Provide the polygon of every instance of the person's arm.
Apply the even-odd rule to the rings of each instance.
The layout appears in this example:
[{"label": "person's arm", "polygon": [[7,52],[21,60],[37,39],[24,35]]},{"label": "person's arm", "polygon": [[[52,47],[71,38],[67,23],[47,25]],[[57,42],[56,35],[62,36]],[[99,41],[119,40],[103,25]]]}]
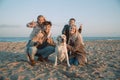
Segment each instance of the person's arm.
[{"label": "person's arm", "polygon": [[74,49],[71,45],[67,44],[67,48],[69,51],[74,52]]},{"label": "person's arm", "polygon": [[82,28],[83,24],[80,24],[80,26],[78,30],[79,34],[80,33],[82,32]]},{"label": "person's arm", "polygon": [[31,22],[26,25],[26,26],[30,28],[34,28],[37,24],[37,23],[33,21]]},{"label": "person's arm", "polygon": [[81,42],[80,39],[80,37],[78,37],[75,42],[74,45],[75,46],[72,46],[68,44],[67,45],[67,49],[74,53],[79,51],[80,53],[80,48],[84,48],[84,47]]},{"label": "person's arm", "polygon": [[48,44],[52,46],[55,46],[56,45],[53,39],[54,38],[48,38],[47,41]]},{"label": "person's arm", "polygon": [[62,31],[62,34],[67,34],[65,33],[66,29],[66,25],[65,25]]}]

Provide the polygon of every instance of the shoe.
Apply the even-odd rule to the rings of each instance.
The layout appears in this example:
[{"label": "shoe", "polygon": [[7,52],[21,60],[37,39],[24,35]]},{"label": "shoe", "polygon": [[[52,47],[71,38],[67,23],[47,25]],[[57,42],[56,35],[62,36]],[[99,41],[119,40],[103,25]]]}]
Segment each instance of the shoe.
[{"label": "shoe", "polygon": [[45,59],[44,57],[44,61],[49,62],[49,60],[47,56]]},{"label": "shoe", "polygon": [[33,67],[36,63],[31,57],[29,53],[26,55],[28,55],[30,62],[30,63]]},{"label": "shoe", "polygon": [[38,61],[39,61],[43,62],[44,60],[45,59],[41,56],[39,56],[37,60]]},{"label": "shoe", "polygon": [[32,67],[33,66],[37,63],[33,60],[31,62]]}]

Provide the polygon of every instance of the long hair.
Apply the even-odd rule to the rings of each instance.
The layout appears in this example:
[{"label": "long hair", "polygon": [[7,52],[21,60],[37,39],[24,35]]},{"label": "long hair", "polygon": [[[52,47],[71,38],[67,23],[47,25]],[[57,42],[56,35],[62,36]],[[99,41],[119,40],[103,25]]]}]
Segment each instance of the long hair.
[{"label": "long hair", "polygon": [[[75,28],[75,33],[71,35],[72,34],[68,33],[70,34],[68,43],[70,43],[70,40],[72,40],[72,42],[76,42],[75,41],[78,37],[80,39],[80,43],[83,45],[84,45],[81,33],[79,33],[77,28],[76,25],[73,25],[69,28],[72,29],[70,28]],[[69,30],[69,32],[70,32],[70,31]]]},{"label": "long hair", "polygon": [[79,35],[78,29],[77,29],[76,25],[72,25],[71,27],[70,25],[69,31],[70,32],[71,29],[74,28],[75,28],[75,32],[76,33],[72,34],[69,33],[69,40],[75,41],[76,39]]},{"label": "long hair", "polygon": [[41,17],[45,18],[44,19],[45,22],[46,20],[46,19],[43,15],[39,15],[37,18],[37,20]]}]

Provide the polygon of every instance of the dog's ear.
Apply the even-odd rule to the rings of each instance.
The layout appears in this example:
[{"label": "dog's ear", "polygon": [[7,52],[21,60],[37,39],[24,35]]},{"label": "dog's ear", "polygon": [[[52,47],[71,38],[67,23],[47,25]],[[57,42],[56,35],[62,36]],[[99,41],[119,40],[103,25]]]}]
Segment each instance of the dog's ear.
[{"label": "dog's ear", "polygon": [[59,41],[60,36],[58,36],[56,40]]},{"label": "dog's ear", "polygon": [[62,34],[64,35],[62,35],[64,39],[66,39],[66,35]]}]

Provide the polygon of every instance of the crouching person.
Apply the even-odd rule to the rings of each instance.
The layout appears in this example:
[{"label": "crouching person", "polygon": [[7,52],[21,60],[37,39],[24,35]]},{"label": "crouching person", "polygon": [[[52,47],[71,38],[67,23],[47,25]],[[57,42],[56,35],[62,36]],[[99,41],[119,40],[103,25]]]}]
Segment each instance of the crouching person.
[{"label": "crouching person", "polygon": [[52,26],[51,22],[47,21],[43,23],[44,27],[44,29],[43,30],[38,32],[36,36],[32,39],[33,40],[29,42],[28,45],[27,49],[28,57],[31,63],[31,65],[35,65],[34,55],[35,56],[37,56],[39,61],[47,61],[48,60],[48,56],[54,52],[54,44],[55,46],[53,39],[51,37],[51,32],[50,34],[51,26]]},{"label": "crouching person", "polygon": [[37,50],[37,48],[33,46],[34,47],[31,46],[30,48],[30,46],[26,48],[27,58],[29,62],[30,62],[32,66],[34,66],[36,62],[35,63],[34,56],[36,54]]},{"label": "crouching person", "polygon": [[74,25],[72,25],[69,30],[69,35],[70,35],[68,43],[67,48],[71,53],[69,57],[70,57],[70,64],[73,65],[71,64],[76,65],[85,65],[85,64],[87,61],[86,53],[84,49],[84,47],[80,38],[80,35],[79,35],[77,27]]},{"label": "crouching person", "polygon": [[50,54],[54,53],[55,49],[55,44],[51,36],[51,32],[50,32],[52,24],[51,22],[47,21],[44,23],[44,31],[42,32],[43,36],[42,39],[42,43],[37,47],[37,51],[36,56],[38,57],[38,61],[43,61],[41,62],[46,61],[48,62],[48,58]]},{"label": "crouching person", "polygon": [[[33,21],[27,24],[28,29],[29,28],[33,28],[33,29],[30,35],[30,38],[26,46],[26,51],[28,60],[32,63],[30,64],[33,65],[35,64],[34,58],[34,54],[35,55],[37,51],[37,47],[38,45],[41,41],[41,39],[39,39],[43,36],[41,36],[41,32],[39,31],[42,31],[44,27],[43,24],[46,20],[44,16],[43,15],[39,15],[37,18],[37,21],[35,22]],[[40,33],[40,34],[39,35],[39,33]]]},{"label": "crouching person", "polygon": [[34,57],[37,51],[37,49],[38,45],[42,44],[43,39],[42,41],[42,39],[43,35],[41,30],[30,40],[29,40],[26,46],[26,50],[28,62],[29,60],[31,63],[31,65],[35,65],[36,61],[35,63]]}]

